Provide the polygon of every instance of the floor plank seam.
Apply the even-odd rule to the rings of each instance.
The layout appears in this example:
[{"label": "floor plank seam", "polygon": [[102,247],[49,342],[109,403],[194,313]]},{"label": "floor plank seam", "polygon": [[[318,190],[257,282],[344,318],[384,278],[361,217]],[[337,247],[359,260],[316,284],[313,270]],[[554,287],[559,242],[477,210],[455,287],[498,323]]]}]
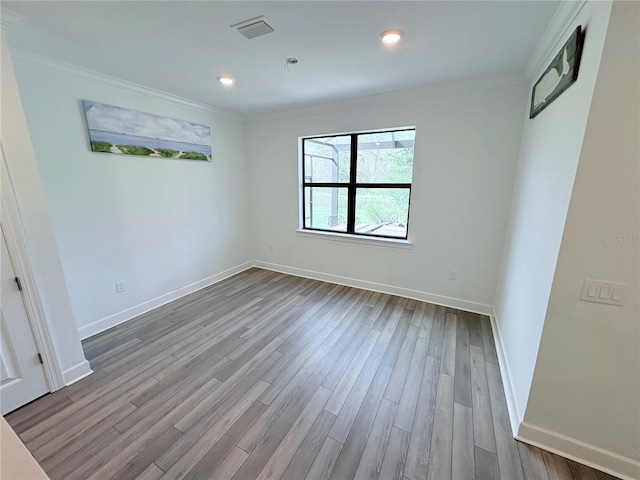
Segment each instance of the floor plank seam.
[{"label": "floor plank seam", "polygon": [[212,475],[236,480],[271,479],[324,479],[371,478],[381,480],[443,480],[450,478],[521,480],[612,480],[590,468],[513,440],[488,317],[418,301],[253,268],[83,341],[85,353],[96,373],[72,386],[46,396],[6,416],[8,420],[54,480],[98,478],[210,479]]}]

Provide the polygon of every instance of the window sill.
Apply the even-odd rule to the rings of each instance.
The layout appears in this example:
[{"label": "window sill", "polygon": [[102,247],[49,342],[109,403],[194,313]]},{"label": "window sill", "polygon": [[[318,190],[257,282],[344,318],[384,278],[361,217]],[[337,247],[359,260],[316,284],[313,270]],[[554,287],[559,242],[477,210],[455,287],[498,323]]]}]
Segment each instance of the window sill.
[{"label": "window sill", "polygon": [[332,233],[330,232],[303,230],[299,229],[295,231],[297,236],[324,240],[345,242],[377,246],[407,249],[412,249],[412,244],[411,240],[373,237],[368,237],[357,235]]}]

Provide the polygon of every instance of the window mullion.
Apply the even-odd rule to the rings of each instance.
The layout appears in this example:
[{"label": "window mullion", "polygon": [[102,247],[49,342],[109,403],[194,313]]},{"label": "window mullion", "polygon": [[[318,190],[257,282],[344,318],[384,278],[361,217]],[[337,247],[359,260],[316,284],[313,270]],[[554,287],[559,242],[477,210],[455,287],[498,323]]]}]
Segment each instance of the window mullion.
[{"label": "window mullion", "polygon": [[347,226],[347,233],[355,233],[356,192],[357,170],[357,134],[351,134],[350,157],[350,181],[348,191],[348,203]]},{"label": "window mullion", "polygon": [[[302,200],[302,227],[307,229],[307,225],[306,218],[307,220],[306,193],[306,185],[305,185],[307,177],[306,176],[306,161],[305,142],[303,139],[302,144]],[[312,227],[312,212],[311,214],[312,206],[309,207],[310,221],[308,227]]]},{"label": "window mullion", "polygon": [[[365,132],[354,132],[316,137],[302,138],[302,192],[301,196],[303,229],[359,236],[389,238],[407,238],[412,187],[411,174],[416,129],[405,129]],[[340,172],[346,165],[340,162],[340,155],[349,153],[349,173],[346,179]],[[345,189],[347,194],[347,208],[345,212],[341,206]],[[360,217],[364,220],[359,226],[357,216],[357,200],[361,208]],[[318,167],[318,175],[313,170],[316,163]],[[391,179],[405,181],[401,183],[392,182]],[[399,136],[396,132],[411,132]],[[358,176],[359,169],[363,169],[363,175]],[[361,150],[364,158],[358,158]],[[336,166],[330,165],[327,161],[332,161]],[[338,168],[338,177],[334,175]],[[309,204],[313,198],[314,205]]]}]

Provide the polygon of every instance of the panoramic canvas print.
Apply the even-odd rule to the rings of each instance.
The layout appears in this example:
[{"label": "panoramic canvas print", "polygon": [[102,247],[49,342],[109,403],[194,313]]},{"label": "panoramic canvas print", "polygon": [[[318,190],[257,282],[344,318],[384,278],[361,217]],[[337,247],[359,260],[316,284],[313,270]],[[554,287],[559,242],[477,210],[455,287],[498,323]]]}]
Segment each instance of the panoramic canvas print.
[{"label": "panoramic canvas print", "polygon": [[180,120],[163,117],[124,108],[107,105],[91,101],[83,101],[88,128],[91,150],[97,152],[208,161],[212,161],[211,138],[211,127]]}]

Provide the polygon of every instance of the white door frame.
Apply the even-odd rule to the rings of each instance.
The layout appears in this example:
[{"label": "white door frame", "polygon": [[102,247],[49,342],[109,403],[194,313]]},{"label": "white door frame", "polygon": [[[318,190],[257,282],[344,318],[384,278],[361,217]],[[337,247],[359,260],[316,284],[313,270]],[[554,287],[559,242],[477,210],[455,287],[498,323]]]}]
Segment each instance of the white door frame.
[{"label": "white door frame", "polygon": [[21,280],[23,290],[22,295],[26,311],[38,350],[42,354],[45,373],[51,391],[55,391],[65,386],[60,360],[52,339],[52,328],[46,316],[41,300],[40,291],[35,273],[32,267],[33,263],[18,204],[3,150],[0,143],[0,155],[2,159],[1,171],[0,202],[1,206],[0,219],[8,250],[16,273]]}]

